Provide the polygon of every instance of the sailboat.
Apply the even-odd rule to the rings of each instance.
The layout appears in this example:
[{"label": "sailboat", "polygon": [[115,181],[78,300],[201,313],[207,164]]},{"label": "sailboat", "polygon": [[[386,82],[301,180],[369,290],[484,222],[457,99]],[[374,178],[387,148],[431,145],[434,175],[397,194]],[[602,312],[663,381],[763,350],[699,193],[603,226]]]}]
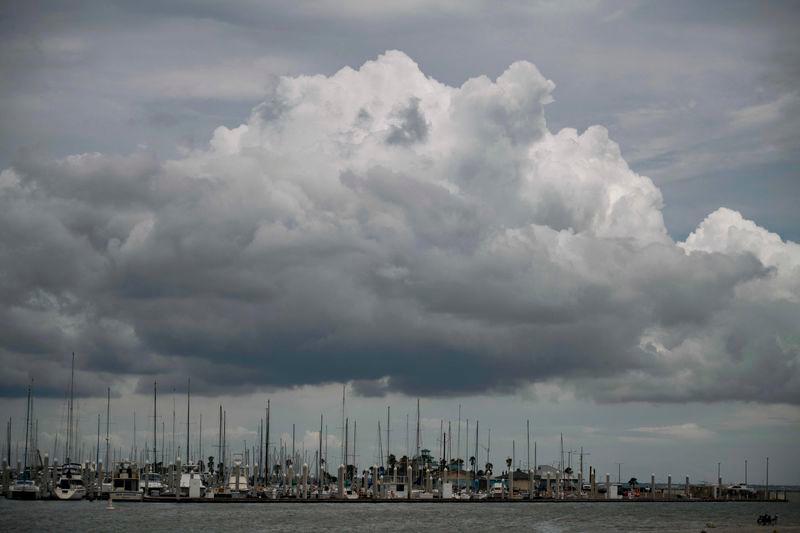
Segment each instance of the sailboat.
[{"label": "sailboat", "polygon": [[75,356],[73,351],[72,359],[69,406],[68,407],[68,431],[66,460],[59,470],[59,478],[54,491],[55,498],[62,500],[78,500],[83,499],[86,495],[86,489],[83,478],[81,465],[70,461],[73,441],[75,437],[73,433],[74,374],[74,364]]},{"label": "sailboat", "polygon": [[41,498],[41,492],[40,488],[32,478],[31,470],[33,469],[32,465],[28,465],[29,452],[28,454],[30,419],[32,404],[31,387],[29,384],[26,412],[26,435],[24,456],[25,463],[22,471],[9,490],[9,497],[12,499],[37,499]]}]

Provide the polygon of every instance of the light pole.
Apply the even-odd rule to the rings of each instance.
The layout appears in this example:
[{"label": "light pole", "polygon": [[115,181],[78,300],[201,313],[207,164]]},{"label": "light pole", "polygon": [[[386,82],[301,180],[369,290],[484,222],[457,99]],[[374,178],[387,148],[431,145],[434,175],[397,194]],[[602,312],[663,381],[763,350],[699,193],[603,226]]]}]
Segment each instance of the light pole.
[{"label": "light pole", "polygon": [[614,464],[617,464],[618,466],[618,483],[621,484],[621,465],[625,463],[618,462]]}]

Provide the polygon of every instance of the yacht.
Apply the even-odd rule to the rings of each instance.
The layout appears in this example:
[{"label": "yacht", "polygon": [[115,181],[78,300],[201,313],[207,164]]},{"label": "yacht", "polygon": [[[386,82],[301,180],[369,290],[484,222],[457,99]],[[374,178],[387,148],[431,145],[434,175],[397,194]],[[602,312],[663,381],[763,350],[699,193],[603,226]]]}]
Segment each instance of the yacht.
[{"label": "yacht", "polygon": [[[179,485],[180,497],[185,498],[200,498],[205,497],[206,491],[206,486],[204,482],[202,474],[197,466],[189,463],[186,467],[186,471],[181,474]],[[245,486],[245,492],[247,489]]]},{"label": "yacht", "polygon": [[33,500],[41,498],[41,492],[39,486],[32,480],[27,478],[29,476],[23,476],[23,478],[17,480],[10,486],[9,497],[12,499],[18,499]]},{"label": "yacht", "polygon": [[112,486],[111,494],[114,500],[119,500],[138,501],[142,500],[142,492],[140,489],[140,476],[138,466],[134,463],[126,461],[122,461],[116,464],[112,478]]},{"label": "yacht", "polygon": [[246,497],[249,491],[249,483],[242,467],[242,463],[241,454],[234,455],[233,468],[229,478],[227,487],[231,497]]},{"label": "yacht", "polygon": [[147,472],[141,477],[139,484],[142,489],[145,496],[160,496],[165,491],[165,487],[162,481],[161,473],[151,472]]},{"label": "yacht", "polygon": [[86,489],[82,475],[82,468],[80,464],[74,463],[66,463],[60,467],[59,478],[54,491],[56,498],[62,500],[82,500],[86,495]]}]

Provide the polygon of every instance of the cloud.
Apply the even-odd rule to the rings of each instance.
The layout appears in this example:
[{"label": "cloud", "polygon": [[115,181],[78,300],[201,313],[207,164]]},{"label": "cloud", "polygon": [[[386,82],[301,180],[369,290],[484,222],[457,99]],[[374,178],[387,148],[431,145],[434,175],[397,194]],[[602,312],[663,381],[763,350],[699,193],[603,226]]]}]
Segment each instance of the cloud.
[{"label": "cloud", "polygon": [[[798,332],[798,247],[727,209],[712,213],[683,244],[672,241],[663,225],[661,193],[651,180],[632,171],[603,126],[550,132],[544,111],[556,86],[528,62],[515,62],[494,80],[481,75],[453,88],[425,75],[407,55],[392,50],[356,69],[346,67],[330,76],[282,77],[241,126],[216,128],[208,146],[167,162],[144,150],[125,156],[82,154],[53,161],[28,152],[0,175],[0,360],[7,368],[0,382],[4,394],[19,394],[29,374],[62,375],[74,349],[83,372],[122,377],[139,376],[142,391],[156,374],[160,382],[181,384],[189,374],[198,394],[245,393],[260,387],[289,387],[348,381],[365,396],[399,392],[434,396],[516,390],[531,383],[559,384],[600,401],[715,401],[733,399],[798,404],[798,345],[781,341]],[[53,382],[43,393],[61,395],[64,389]]]},{"label": "cloud", "polygon": [[631,429],[628,431],[642,435],[648,438],[662,439],[671,440],[703,440],[711,438],[716,434],[712,431],[702,427],[695,423],[686,423],[678,425],[659,426],[653,427],[640,427]]}]

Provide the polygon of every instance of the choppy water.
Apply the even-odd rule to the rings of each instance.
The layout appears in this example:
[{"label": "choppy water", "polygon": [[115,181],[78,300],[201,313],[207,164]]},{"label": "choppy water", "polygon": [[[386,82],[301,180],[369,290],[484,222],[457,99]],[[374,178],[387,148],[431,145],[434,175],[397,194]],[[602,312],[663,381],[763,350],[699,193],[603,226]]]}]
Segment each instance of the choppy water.
[{"label": "choppy water", "polygon": [[491,531],[516,527],[518,531],[557,532],[639,531],[715,531],[705,526],[711,522],[719,529],[755,528],[758,514],[766,512],[780,515],[779,526],[791,525],[800,527],[800,501],[782,504],[744,503],[514,503],[401,504],[393,503],[303,504],[148,504],[115,502],[115,510],[105,510],[106,502],[14,501],[2,499],[0,503],[0,531],[91,531],[114,532],[145,531],[192,531],[196,533],[223,531],[247,532],[256,531],[461,531],[470,530]]}]

